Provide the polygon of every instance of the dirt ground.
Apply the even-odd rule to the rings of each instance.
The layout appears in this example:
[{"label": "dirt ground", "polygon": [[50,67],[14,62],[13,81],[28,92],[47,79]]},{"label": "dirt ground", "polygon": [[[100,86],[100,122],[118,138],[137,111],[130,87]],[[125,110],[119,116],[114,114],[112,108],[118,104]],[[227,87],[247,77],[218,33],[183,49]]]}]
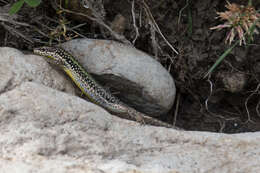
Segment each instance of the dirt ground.
[{"label": "dirt ground", "polygon": [[[224,43],[227,33],[225,29],[218,31],[208,29],[222,23],[218,20],[216,12],[226,11],[225,1],[215,0],[159,0],[151,0],[147,1],[137,0],[91,0],[87,10],[72,1],[57,13],[54,8],[58,7],[45,0],[36,8],[32,8],[25,4],[17,14],[12,16],[12,20],[28,24],[29,26],[22,25],[15,22],[2,22],[0,26],[0,46],[8,46],[30,51],[34,47],[43,45],[51,42],[55,44],[78,37],[97,38],[117,40],[126,43],[132,43],[137,48],[155,57],[171,73],[175,80],[177,89],[176,101],[172,109],[164,120],[187,130],[192,130],[231,133],[252,132],[260,130],[260,36],[254,35],[254,41],[246,46],[237,46],[232,51],[209,77],[203,78],[206,73],[218,58],[231,46]],[[0,5],[2,13],[10,8],[7,1],[0,1]],[[238,0],[228,2],[247,5],[247,1]],[[253,6],[259,10],[260,1],[253,1]],[[170,46],[171,44],[180,54],[176,54]],[[168,44],[162,35],[168,40]]]}]

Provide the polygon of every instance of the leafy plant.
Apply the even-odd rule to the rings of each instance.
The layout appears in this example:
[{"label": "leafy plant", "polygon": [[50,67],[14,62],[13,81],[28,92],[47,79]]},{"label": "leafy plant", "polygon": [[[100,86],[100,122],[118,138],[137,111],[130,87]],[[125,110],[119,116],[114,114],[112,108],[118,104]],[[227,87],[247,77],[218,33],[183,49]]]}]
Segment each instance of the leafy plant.
[{"label": "leafy plant", "polygon": [[217,12],[218,16],[221,20],[225,20],[224,24],[221,24],[217,26],[210,28],[212,30],[218,29],[219,30],[225,28],[229,28],[230,30],[227,35],[225,42],[225,43],[229,42],[230,45],[235,38],[237,34],[238,36],[238,40],[229,48],[223,53],[209,70],[204,77],[204,78],[211,74],[213,71],[221,62],[232,50],[235,46],[243,44],[246,45],[246,41],[250,43],[253,39],[253,34],[258,34],[259,32],[256,27],[260,27],[260,20],[259,22],[260,16],[259,11],[255,10],[253,6],[251,5],[251,1],[249,1],[247,6],[240,5],[233,3],[232,4],[228,2],[229,3],[225,6],[228,10],[224,12]]},{"label": "leafy plant", "polygon": [[[231,3],[227,2],[229,3],[225,6],[228,10],[224,12],[217,12],[218,16],[219,19],[227,21],[223,24],[210,28],[212,30],[217,29],[230,28],[230,30],[226,38],[226,39],[225,43],[229,42],[230,45],[232,41],[233,41],[237,33],[240,41],[240,46],[242,43],[246,44],[245,34],[249,35],[249,29],[253,26],[254,22],[256,26],[260,27],[260,23],[259,23],[258,19],[260,15],[254,8],[254,7],[250,5],[250,3],[246,6],[240,5],[233,3]],[[257,29],[255,28],[252,32],[257,34],[259,33]]]},{"label": "leafy plant", "polygon": [[24,3],[26,3],[31,7],[37,7],[41,2],[41,0],[18,0],[18,1],[14,3],[10,9],[9,14],[12,15],[16,13],[20,10]]}]

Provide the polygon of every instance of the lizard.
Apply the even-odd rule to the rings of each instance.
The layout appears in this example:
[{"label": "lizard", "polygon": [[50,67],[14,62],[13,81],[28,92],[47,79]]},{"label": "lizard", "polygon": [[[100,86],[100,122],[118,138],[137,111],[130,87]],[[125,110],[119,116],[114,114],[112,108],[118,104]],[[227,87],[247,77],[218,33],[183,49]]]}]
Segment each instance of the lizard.
[{"label": "lizard", "polygon": [[109,112],[119,117],[131,120],[134,120],[143,124],[147,124],[155,126],[161,126],[169,128],[176,128],[172,125],[158,120],[138,111],[124,103],[110,92],[100,85],[83,67],[70,53],[59,47],[53,47],[43,46],[45,47],[34,48],[33,50],[34,54],[42,56],[50,63],[55,65],[62,69],[72,80],[82,92],[83,94],[87,96],[90,101],[104,108]]}]

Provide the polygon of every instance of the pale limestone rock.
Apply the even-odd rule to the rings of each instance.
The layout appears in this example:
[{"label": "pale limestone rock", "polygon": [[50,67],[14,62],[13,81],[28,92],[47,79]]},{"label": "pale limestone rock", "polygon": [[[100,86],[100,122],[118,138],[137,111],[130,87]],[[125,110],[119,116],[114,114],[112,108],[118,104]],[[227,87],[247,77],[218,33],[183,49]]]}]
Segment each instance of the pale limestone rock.
[{"label": "pale limestone rock", "polygon": [[67,78],[52,67],[41,57],[39,56],[29,54],[27,55],[13,48],[5,47],[0,47],[0,93],[10,90],[19,85],[23,82],[27,81],[31,81],[43,84],[50,87],[70,93],[75,93],[74,87],[70,80],[67,80]]},{"label": "pale limestone rock", "polygon": [[17,172],[22,173],[46,173],[53,172],[57,173],[92,172],[122,173],[126,172],[155,173],[164,173],[173,172],[184,173],[188,172],[203,173],[209,172],[214,173],[253,173],[260,172],[260,133],[248,133],[231,135],[203,132],[193,132],[179,131],[162,127],[142,126],[135,122],[121,119],[110,114],[99,107],[78,97],[67,94],[44,86],[33,82],[25,82],[22,85],[0,95],[0,167],[1,173]]}]

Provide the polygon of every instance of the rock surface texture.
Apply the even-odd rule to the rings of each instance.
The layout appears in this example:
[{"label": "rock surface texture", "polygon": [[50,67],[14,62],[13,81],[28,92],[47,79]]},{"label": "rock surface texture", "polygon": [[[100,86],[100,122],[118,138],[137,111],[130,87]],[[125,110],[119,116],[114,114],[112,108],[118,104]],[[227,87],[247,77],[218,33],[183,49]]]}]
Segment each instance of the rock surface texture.
[{"label": "rock surface texture", "polygon": [[80,98],[31,82],[27,82],[10,91],[0,95],[0,130],[1,134],[0,141],[0,169],[2,173],[16,172],[23,173],[35,172],[39,173],[60,172],[106,172],[110,173],[125,172],[140,172],[159,173],[176,172],[181,173],[192,172],[205,173],[203,172],[220,173],[245,172],[250,173],[260,172],[260,167],[259,163],[260,155],[259,143],[260,137],[260,133],[251,133],[236,135],[230,135],[201,132],[192,132],[178,131],[160,127],[142,126],[132,121],[121,119],[111,115],[99,107]]},{"label": "rock surface texture", "polygon": [[134,48],[114,41],[89,39],[75,39],[62,45],[62,47],[72,53],[90,73],[97,75],[103,80],[100,81],[106,81],[106,85],[117,88],[120,92],[119,95],[121,99],[129,104],[129,103],[139,110],[149,115],[156,116],[167,112],[171,109],[174,102],[176,90],[174,82],[172,77],[163,66],[150,56],[145,53]]},{"label": "rock surface texture", "polygon": [[[253,173],[260,172],[260,133],[248,133],[231,135],[203,132],[179,131],[172,129],[143,125],[114,116],[98,106],[72,95],[74,88],[59,72],[55,71],[46,63],[36,56],[22,54],[14,49],[6,48],[0,48],[0,89],[0,173],[86,173],[135,173],[219,173]],[[69,92],[69,94],[58,90]]]},{"label": "rock surface texture", "polygon": [[31,81],[45,85],[55,89],[70,93],[75,95],[75,90],[72,83],[63,75],[49,65],[42,57],[33,55],[27,55],[15,49],[7,47],[0,47],[0,93],[7,92],[5,91],[11,90],[17,86],[18,86],[23,82],[27,81]]}]

